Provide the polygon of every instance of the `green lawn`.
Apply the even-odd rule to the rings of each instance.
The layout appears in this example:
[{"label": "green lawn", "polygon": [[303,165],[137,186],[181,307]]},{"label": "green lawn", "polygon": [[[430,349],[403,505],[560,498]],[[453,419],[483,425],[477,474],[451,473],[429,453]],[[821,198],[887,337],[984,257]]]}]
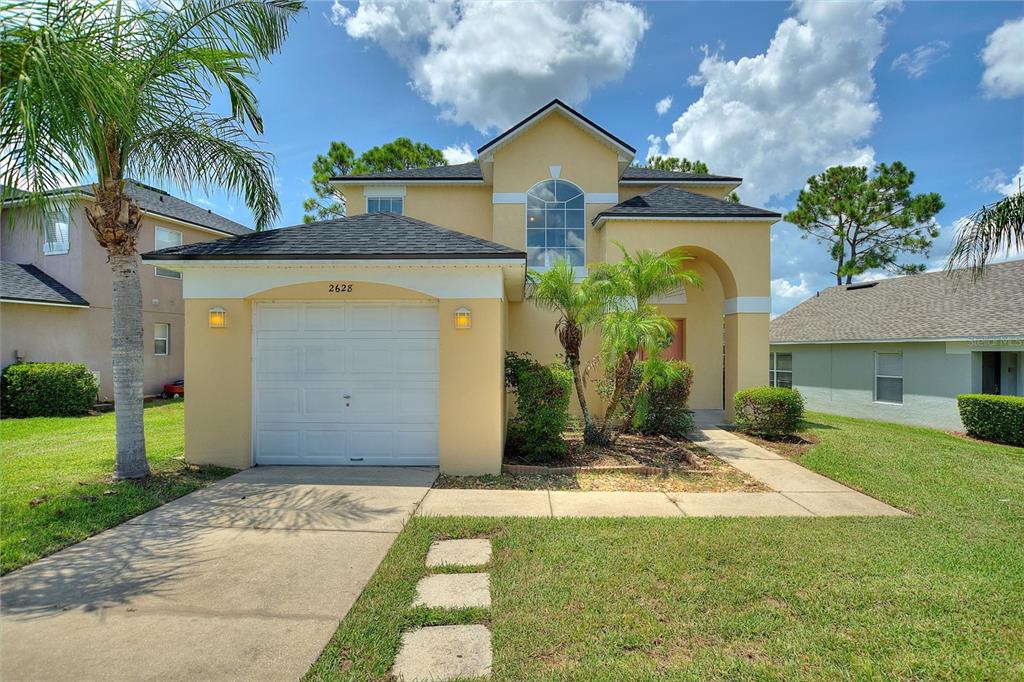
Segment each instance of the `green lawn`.
[{"label": "green lawn", "polygon": [[[495,680],[904,679],[1024,680],[1024,449],[979,443],[931,430],[814,414],[808,429],[822,441],[802,458],[805,465],[914,513],[912,518],[672,519],[413,519],[399,537],[376,574],[307,677],[316,680],[384,680],[396,654],[401,631],[418,625],[481,622],[491,626],[495,653],[493,675]],[[409,608],[429,543],[438,537],[493,537],[492,610],[448,613]]]},{"label": "green lawn", "polygon": [[158,401],[146,405],[145,421],[148,457],[154,474],[143,482],[110,482],[114,456],[114,414],[69,418],[0,419],[0,565],[5,573],[194,490],[233,472],[225,469],[191,467],[183,462],[183,403]]}]

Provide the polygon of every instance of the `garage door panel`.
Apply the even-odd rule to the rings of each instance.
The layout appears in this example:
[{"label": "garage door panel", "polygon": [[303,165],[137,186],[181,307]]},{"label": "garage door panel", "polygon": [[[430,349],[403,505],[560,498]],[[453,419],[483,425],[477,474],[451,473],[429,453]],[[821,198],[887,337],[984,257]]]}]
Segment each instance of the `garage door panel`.
[{"label": "garage door panel", "polygon": [[254,330],[255,453],[257,464],[437,464],[438,458],[439,375],[437,306],[426,302],[293,302],[257,303]]},{"label": "garage door panel", "polygon": [[289,387],[267,387],[257,392],[257,416],[265,418],[279,418],[294,417],[302,414],[301,394],[299,388]]},{"label": "garage door panel", "polygon": [[304,305],[303,326],[304,331],[345,331],[347,315],[345,307],[336,303],[322,304],[309,303]]}]

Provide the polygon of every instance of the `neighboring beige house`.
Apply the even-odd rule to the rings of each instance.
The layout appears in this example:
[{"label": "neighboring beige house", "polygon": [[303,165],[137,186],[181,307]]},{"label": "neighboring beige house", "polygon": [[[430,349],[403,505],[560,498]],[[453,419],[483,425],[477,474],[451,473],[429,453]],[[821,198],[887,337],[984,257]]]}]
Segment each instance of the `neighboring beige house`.
[{"label": "neighboring beige house", "polygon": [[[61,191],[75,194],[67,215],[49,220],[43,228],[19,215],[18,200],[7,201],[0,213],[0,260],[0,356],[4,367],[16,361],[60,361],[86,364],[99,378],[99,399],[108,401],[113,394],[111,360],[111,274],[105,250],[97,243],[85,218],[83,203],[93,200],[90,186],[81,186]],[[164,384],[184,378],[184,312],[181,273],[149,265],[140,266],[145,344],[145,394],[159,394]],[[176,245],[186,245],[252,232],[249,228],[159,190],[131,182],[127,189],[145,213],[137,246],[140,252]]]},{"label": "neighboring beige house", "polygon": [[[144,262],[183,272],[186,307],[186,457],[191,461],[243,468],[258,464],[439,464],[442,471],[467,475],[500,471],[506,419],[503,361],[506,350],[529,353],[547,363],[561,353],[554,331],[555,316],[530,303],[525,273],[567,257],[585,274],[587,264],[621,259],[618,243],[628,250],[685,251],[706,283],[702,289],[684,289],[658,302],[680,331],[670,352],[697,367],[691,402],[693,408],[723,409],[736,389],[766,383],[770,300],[770,231],[779,214],[723,200],[741,179],[634,168],[634,148],[556,99],[479,149],[475,163],[333,179],[346,198],[350,217],[145,254]],[[599,350],[600,330],[588,336],[583,351],[588,358]]]},{"label": "neighboring beige house", "polygon": [[832,287],[817,294],[771,322],[770,383],[799,389],[810,409],[844,415],[962,431],[956,397],[964,392],[1024,396],[1024,259],[986,266],[983,276],[974,282],[966,271],[952,277],[943,271]]}]

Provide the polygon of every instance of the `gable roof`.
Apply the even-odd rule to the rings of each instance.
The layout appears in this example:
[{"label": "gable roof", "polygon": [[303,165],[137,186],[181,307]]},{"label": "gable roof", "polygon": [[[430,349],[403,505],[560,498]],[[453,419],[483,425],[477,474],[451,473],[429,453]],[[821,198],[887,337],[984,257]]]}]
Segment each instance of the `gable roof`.
[{"label": "gable roof", "polygon": [[29,303],[43,303],[82,307],[88,307],[89,303],[83,297],[33,265],[7,262],[0,262],[0,300]]},{"label": "gable roof", "polygon": [[554,99],[523,119],[487,143],[477,149],[477,154],[481,155],[499,145],[520,134],[553,111],[559,110],[584,127],[589,129],[594,133],[630,157],[635,156],[636,149],[563,102],[558,99]]},{"label": "gable roof", "polygon": [[[238,235],[250,233],[252,229],[218,214],[214,212],[173,196],[165,191],[130,180],[125,183],[126,192],[139,206],[144,212],[173,219],[227,235]],[[89,196],[95,196],[91,183],[61,189],[50,193],[55,196],[77,193]],[[23,197],[15,195],[4,203],[19,201]]]},{"label": "gable roof", "polygon": [[945,271],[832,287],[805,301],[770,323],[770,342],[776,343],[841,342],[912,340],[963,340],[979,338],[1024,338],[1024,259],[987,266],[980,280],[972,281],[968,272],[962,271],[951,277]]},{"label": "gable roof", "polygon": [[143,259],[148,261],[171,260],[298,260],[321,259],[325,260],[482,259],[525,259],[524,252],[493,242],[408,217],[391,213],[367,213],[350,217],[252,233],[236,237],[169,248],[144,254]]},{"label": "gable roof", "polygon": [[776,212],[719,199],[688,191],[669,185],[662,185],[652,190],[622,202],[598,214],[592,221],[596,224],[608,218],[674,218],[753,219],[778,220],[782,216]]}]

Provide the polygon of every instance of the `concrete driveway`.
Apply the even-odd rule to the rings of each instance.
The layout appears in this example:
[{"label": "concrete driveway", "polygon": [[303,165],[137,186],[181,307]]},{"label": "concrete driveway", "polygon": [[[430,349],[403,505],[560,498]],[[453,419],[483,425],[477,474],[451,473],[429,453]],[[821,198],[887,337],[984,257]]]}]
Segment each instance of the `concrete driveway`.
[{"label": "concrete driveway", "polygon": [[4,680],[294,680],[302,675],[316,658],[437,476],[434,468],[260,467],[237,474],[3,577],[0,593],[0,676]]}]

